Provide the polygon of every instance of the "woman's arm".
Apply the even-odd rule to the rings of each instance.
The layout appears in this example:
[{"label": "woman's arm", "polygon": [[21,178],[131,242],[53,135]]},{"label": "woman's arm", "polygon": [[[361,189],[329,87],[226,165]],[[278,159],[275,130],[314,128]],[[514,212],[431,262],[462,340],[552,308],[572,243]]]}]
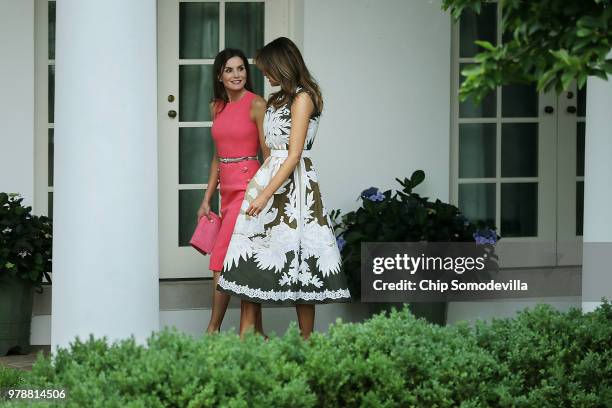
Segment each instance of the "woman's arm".
[{"label": "woman's arm", "polygon": [[[198,222],[203,215],[210,219],[209,215],[210,211],[210,203],[211,199],[217,188],[218,180],[218,169],[219,163],[215,146],[209,172],[208,187],[205,192],[204,197],[200,206],[197,213]],[[214,121],[214,102],[211,102],[210,107],[211,112],[211,116]]]},{"label": "woman's arm", "polygon": [[270,150],[265,143],[265,136],[263,130],[263,122],[266,109],[266,103],[264,99],[258,96],[252,100],[250,114],[252,120],[256,123],[258,131],[261,151],[262,151],[264,161],[268,158],[270,154]]},{"label": "woman's arm", "polygon": [[278,171],[245,212],[252,216],[257,216],[265,206],[268,201],[291,174],[299,163],[305,142],[310,117],[314,110],[314,105],[309,95],[304,92],[300,92],[294,99],[291,109],[291,128],[289,140],[288,156],[280,167]]},{"label": "woman's arm", "polygon": [[210,204],[212,197],[215,192],[217,188],[218,180],[218,159],[215,150],[213,158],[211,161],[210,169],[209,173],[208,186],[205,192],[204,197],[200,206],[198,210],[197,215],[198,222],[203,215],[210,219],[209,214],[211,209]]}]

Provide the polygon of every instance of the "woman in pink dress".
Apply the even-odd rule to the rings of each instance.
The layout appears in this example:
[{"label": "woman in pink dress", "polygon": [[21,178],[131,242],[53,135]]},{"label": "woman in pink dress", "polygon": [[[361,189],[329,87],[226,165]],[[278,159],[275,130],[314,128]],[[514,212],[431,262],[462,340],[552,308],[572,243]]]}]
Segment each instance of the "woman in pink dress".
[{"label": "woman in pink dress", "polygon": [[[211,317],[207,330],[208,334],[219,331],[229,301],[230,295],[216,289],[220,274],[233,230],[244,197],[247,184],[260,167],[257,156],[260,145],[265,159],[269,156],[269,150],[263,141],[263,119],[267,105],[264,99],[252,92],[252,88],[248,61],[243,52],[235,49],[225,49],[216,56],[213,67],[214,83],[214,96],[210,106],[213,120],[211,131],[216,150],[211,163],[207,190],[197,214],[198,222],[202,216],[209,217],[211,209],[211,200],[218,184],[221,198],[221,227],[211,255],[209,268],[214,274],[214,291]],[[259,308],[255,330],[263,334],[261,315]]]}]

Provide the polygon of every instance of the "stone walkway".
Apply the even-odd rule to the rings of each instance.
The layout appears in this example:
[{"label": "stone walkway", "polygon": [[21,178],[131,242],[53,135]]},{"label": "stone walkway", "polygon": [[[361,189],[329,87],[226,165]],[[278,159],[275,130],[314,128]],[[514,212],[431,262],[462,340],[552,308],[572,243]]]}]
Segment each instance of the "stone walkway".
[{"label": "stone walkway", "polygon": [[0,364],[6,366],[23,370],[31,370],[32,366],[36,359],[38,352],[42,350],[45,355],[49,355],[50,351],[50,346],[32,346],[32,349],[30,353],[26,355],[12,355],[4,356],[0,357]]}]

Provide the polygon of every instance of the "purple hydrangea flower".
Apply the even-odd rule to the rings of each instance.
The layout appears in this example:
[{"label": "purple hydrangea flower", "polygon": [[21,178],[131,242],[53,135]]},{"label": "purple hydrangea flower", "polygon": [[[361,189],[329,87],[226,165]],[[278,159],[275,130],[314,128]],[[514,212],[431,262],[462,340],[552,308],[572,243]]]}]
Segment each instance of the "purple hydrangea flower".
[{"label": "purple hydrangea flower", "polygon": [[365,199],[369,199],[369,197],[375,195],[379,193],[379,192],[378,188],[374,187],[371,187],[361,192],[361,198]]},{"label": "purple hydrangea flower", "polygon": [[477,245],[483,245],[489,243],[489,240],[490,239],[475,235],[477,236],[474,237]]},{"label": "purple hydrangea flower", "polygon": [[346,240],[341,236],[337,237],[336,239],[339,250],[340,251],[342,251],[346,244]]},{"label": "purple hydrangea flower", "polygon": [[481,231],[482,230],[477,230],[473,235],[474,238],[477,245],[490,244],[494,245],[497,241],[497,236],[494,230],[490,229],[488,229]]},{"label": "purple hydrangea flower", "polygon": [[384,194],[380,192],[378,188],[374,187],[371,187],[367,189],[363,191],[362,190],[361,197],[362,199],[366,199],[372,201],[384,201],[385,197]]},{"label": "purple hydrangea flower", "polygon": [[383,193],[378,192],[375,194],[371,195],[368,197],[367,198],[371,201],[384,201],[385,197]]}]

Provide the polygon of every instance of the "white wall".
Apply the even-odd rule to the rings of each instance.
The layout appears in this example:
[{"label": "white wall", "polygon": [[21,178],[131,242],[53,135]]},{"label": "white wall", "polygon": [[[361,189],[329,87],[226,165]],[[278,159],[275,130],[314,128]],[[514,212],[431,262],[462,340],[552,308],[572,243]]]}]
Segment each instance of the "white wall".
[{"label": "white wall", "polygon": [[447,317],[447,324],[452,325],[462,321],[474,322],[478,320],[491,320],[495,318],[511,318],[516,317],[517,312],[527,308],[532,309],[538,304],[545,303],[560,311],[565,312],[572,308],[581,308],[580,297],[569,297],[555,297],[531,299],[511,299],[499,301],[459,302],[451,302],[448,304]]},{"label": "white wall", "polygon": [[[205,333],[210,318],[211,310],[199,308],[187,308],[176,310],[159,310],[160,328],[175,326],[179,330],[194,336],[199,336]],[[367,304],[354,304],[341,303],[337,304],[327,304],[316,306],[315,332],[327,332],[330,325],[335,323],[337,318],[345,322],[358,322],[368,317],[369,311]],[[297,324],[295,308],[291,307],[263,307],[263,324],[266,334],[273,334],[283,335],[293,321]],[[32,324],[31,345],[51,345],[51,315],[33,316]],[[239,308],[228,308],[221,327],[222,331],[229,331],[238,334],[240,312]]]},{"label": "white wall", "polygon": [[[609,212],[609,204],[612,197],[612,185],[609,180],[612,175],[612,163],[609,159],[612,155],[612,131],[610,127],[610,107],[612,103],[612,83],[593,76],[590,76],[587,83],[587,103],[584,187],[584,217],[582,295],[583,309],[589,311],[593,310],[599,305],[602,298],[612,300],[612,277],[609,258],[612,247],[612,218]],[[612,58],[611,50],[606,58]]]},{"label": "white wall", "polygon": [[304,57],[311,72],[321,85],[325,106],[314,148],[314,162],[320,177],[327,209],[340,208],[345,211],[354,209],[358,204],[355,200],[363,189],[373,186],[385,189],[400,187],[395,178],[409,177],[414,170],[421,169],[426,173],[425,184],[417,189],[420,194],[447,201],[449,196],[450,96],[450,16],[441,10],[439,1],[373,0],[306,0],[304,4]]},{"label": "white wall", "polygon": [[34,16],[34,0],[0,0],[0,157],[0,192],[18,192],[25,196],[24,205],[33,205],[34,189]]}]

